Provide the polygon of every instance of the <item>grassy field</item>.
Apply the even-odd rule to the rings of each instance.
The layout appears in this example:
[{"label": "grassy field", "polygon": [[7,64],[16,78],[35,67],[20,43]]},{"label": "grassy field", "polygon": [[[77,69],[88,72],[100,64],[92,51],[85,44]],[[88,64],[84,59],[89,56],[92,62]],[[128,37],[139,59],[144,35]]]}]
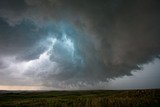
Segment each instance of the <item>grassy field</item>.
[{"label": "grassy field", "polygon": [[43,106],[52,107],[160,107],[160,90],[156,89],[158,90],[105,90],[85,91],[0,91],[0,107],[8,107],[12,106],[21,107],[45,107]]}]

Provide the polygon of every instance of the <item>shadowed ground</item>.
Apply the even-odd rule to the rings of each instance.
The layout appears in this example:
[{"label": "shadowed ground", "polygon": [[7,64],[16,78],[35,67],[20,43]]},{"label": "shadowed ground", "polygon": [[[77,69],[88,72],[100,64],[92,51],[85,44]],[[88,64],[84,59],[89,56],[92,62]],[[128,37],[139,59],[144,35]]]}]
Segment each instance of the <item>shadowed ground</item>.
[{"label": "shadowed ground", "polygon": [[158,89],[154,89],[156,90],[103,90],[83,91],[0,91],[0,106],[16,106],[20,107],[25,106],[36,106],[41,107],[47,106],[54,107],[140,107],[144,106],[151,107],[160,107],[160,90]]}]

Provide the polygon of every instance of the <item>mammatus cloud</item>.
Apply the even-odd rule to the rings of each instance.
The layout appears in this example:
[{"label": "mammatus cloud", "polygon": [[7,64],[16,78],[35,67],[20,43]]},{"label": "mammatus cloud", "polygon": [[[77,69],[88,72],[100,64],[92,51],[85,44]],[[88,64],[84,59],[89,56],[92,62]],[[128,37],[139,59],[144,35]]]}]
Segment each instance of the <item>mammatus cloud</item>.
[{"label": "mammatus cloud", "polygon": [[13,1],[9,0],[2,0],[0,3],[0,28],[3,30],[0,30],[0,74],[4,76],[3,81],[10,81],[8,84],[12,83],[9,79],[13,78],[16,83],[24,77],[24,82],[18,84],[28,83],[30,81],[34,84],[39,84],[52,87],[70,89],[75,88],[84,89],[82,88],[100,87],[104,87],[102,82],[106,82],[113,78],[120,77],[126,75],[132,75],[131,71],[140,69],[142,65],[151,62],[154,58],[158,58],[160,53],[160,23],[159,2],[156,0],[139,1],[139,0],[130,1],[122,0],[100,0],[102,1],[94,0],[95,1],[87,0],[20,0]]}]

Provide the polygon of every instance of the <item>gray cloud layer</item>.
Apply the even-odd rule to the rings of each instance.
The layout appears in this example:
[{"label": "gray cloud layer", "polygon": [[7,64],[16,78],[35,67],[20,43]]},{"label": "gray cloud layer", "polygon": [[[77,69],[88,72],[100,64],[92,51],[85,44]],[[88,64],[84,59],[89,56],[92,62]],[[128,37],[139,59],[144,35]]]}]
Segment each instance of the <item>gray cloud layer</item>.
[{"label": "gray cloud layer", "polygon": [[[106,81],[112,78],[120,77],[126,75],[131,75],[131,71],[140,69],[142,65],[147,63],[158,57],[160,53],[160,9],[158,0],[136,0],[132,1],[124,0],[50,0],[1,0],[0,3],[0,57],[0,74],[2,74],[9,78],[14,77],[10,74],[21,73],[21,77],[27,78],[25,77],[35,78],[41,81],[42,84],[48,86],[68,88],[77,87],[81,88],[94,85],[102,81]],[[16,63],[25,63],[23,69],[23,73],[21,70],[17,71],[8,68],[14,68]],[[4,71],[9,73],[10,75],[4,74]],[[30,66],[27,65],[29,61]],[[54,39],[55,43],[51,40]]]}]

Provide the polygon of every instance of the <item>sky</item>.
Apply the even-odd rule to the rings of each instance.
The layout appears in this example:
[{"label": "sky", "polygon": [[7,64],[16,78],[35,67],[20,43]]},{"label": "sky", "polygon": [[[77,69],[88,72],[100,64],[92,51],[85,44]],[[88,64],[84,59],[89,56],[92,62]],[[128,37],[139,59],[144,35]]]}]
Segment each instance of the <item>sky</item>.
[{"label": "sky", "polygon": [[160,10],[160,0],[0,0],[0,90],[83,90],[106,89],[139,89],[160,88]]}]

